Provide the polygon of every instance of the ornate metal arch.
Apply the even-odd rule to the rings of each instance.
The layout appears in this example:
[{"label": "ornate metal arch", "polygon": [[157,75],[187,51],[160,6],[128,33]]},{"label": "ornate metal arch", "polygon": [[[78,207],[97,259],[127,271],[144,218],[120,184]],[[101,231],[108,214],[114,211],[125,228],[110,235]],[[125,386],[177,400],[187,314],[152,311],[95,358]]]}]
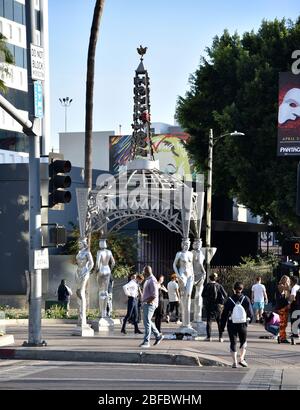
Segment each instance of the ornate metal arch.
[{"label": "ornate metal arch", "polygon": [[183,237],[188,237],[190,233],[195,236],[200,236],[201,224],[203,209],[203,189],[198,192],[173,175],[160,173],[157,169],[134,169],[113,176],[109,174],[100,176],[95,189],[90,191],[83,189],[77,189],[78,209],[81,235],[85,236],[91,232],[100,230],[105,228],[108,232],[116,231],[130,223],[142,219],[151,219],[160,223],[171,231],[179,234]]}]

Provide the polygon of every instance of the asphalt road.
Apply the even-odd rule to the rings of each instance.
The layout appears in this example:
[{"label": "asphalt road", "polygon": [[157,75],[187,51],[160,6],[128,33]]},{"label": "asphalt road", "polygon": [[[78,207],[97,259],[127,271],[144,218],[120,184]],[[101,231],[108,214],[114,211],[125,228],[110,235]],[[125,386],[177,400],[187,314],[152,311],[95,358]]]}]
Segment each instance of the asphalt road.
[{"label": "asphalt road", "polygon": [[237,369],[218,367],[195,367],[179,366],[128,364],[115,364],[76,362],[65,362],[1,360],[0,365],[0,390],[16,389],[21,390],[91,390],[106,391],[113,390],[176,391],[191,390],[195,391],[204,390],[242,390],[246,389],[261,390],[278,390],[287,388],[299,389],[298,381],[299,370],[291,369],[247,369],[241,368]]}]

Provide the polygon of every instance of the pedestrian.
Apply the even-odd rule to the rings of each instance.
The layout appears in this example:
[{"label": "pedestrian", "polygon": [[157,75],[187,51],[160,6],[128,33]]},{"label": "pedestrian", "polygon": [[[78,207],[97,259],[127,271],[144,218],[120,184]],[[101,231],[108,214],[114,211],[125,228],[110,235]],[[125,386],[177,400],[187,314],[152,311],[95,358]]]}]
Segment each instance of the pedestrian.
[{"label": "pedestrian", "polygon": [[155,325],[158,331],[161,333],[161,324],[162,318],[164,314],[164,295],[168,293],[168,291],[163,284],[164,280],[164,275],[160,274],[158,278],[158,283],[159,299],[157,308],[156,308],[154,313],[155,319]]},{"label": "pedestrian", "polygon": [[229,297],[225,303],[221,318],[221,323],[220,328],[223,333],[227,322],[227,329],[230,341],[230,350],[233,361],[232,367],[237,369],[237,337],[239,337],[240,347],[240,359],[239,364],[243,367],[249,367],[245,359],[247,343],[247,325],[253,320],[253,312],[250,299],[242,293],[244,288],[243,284],[240,282],[236,282],[233,289],[234,293],[231,297]]},{"label": "pedestrian", "polygon": [[263,317],[265,330],[273,335],[273,338],[277,338],[279,333],[280,319],[279,315],[277,313],[273,312],[263,312],[262,317]]},{"label": "pedestrian", "polygon": [[144,279],[143,275],[132,274],[128,283],[123,286],[123,289],[126,296],[128,296],[127,311],[126,316],[125,316],[122,324],[121,333],[126,334],[126,326],[127,320],[130,320],[134,327],[136,334],[140,334],[144,333],[138,328],[138,303],[139,289],[139,285]]},{"label": "pedestrian", "polygon": [[152,268],[149,266],[145,266],[143,272],[145,279],[143,290],[142,300],[143,308],[143,317],[144,325],[145,329],[143,342],[140,345],[140,347],[145,348],[150,348],[150,342],[151,332],[154,334],[155,338],[154,346],[158,344],[162,341],[164,337],[158,330],[152,320],[153,315],[155,310],[158,305],[158,285],[157,281],[152,272]]},{"label": "pedestrian", "polygon": [[[291,290],[289,302],[290,302],[290,309],[291,325],[291,329],[292,337],[294,338],[298,338],[299,336],[299,326],[293,324],[297,321],[298,321],[299,317],[300,309],[300,287],[298,283],[298,277],[294,276],[293,275],[290,279],[291,283]],[[295,326],[296,328],[293,327]]]},{"label": "pedestrian", "polygon": [[66,283],[65,279],[62,279],[60,284],[57,290],[58,300],[58,301],[63,303],[65,307],[66,311],[66,315],[68,318],[69,314],[70,302],[70,298],[72,295],[73,294],[72,291],[69,286],[66,285]]},{"label": "pedestrian", "polygon": [[261,278],[259,275],[256,279],[256,283],[252,286],[251,295],[251,301],[253,305],[253,308],[256,319],[256,323],[263,323],[263,319],[262,314],[263,316],[264,308],[265,304],[268,304],[268,299],[265,286],[261,283]]},{"label": "pedestrian", "polygon": [[212,327],[212,320],[215,318],[218,328],[219,338],[219,342],[223,342],[223,332],[221,331],[220,322],[224,304],[227,294],[222,285],[217,282],[218,275],[216,273],[212,273],[209,277],[210,281],[204,287],[202,294],[206,311],[206,330],[207,336],[205,340],[208,341],[212,341],[211,333]]},{"label": "pedestrian", "polygon": [[290,289],[290,279],[287,275],[283,275],[280,280],[277,287],[276,292],[276,306],[275,310],[279,315],[280,319],[279,342],[288,344],[290,342],[287,340],[286,329],[288,322],[289,307]]},{"label": "pedestrian", "polygon": [[175,308],[175,321],[178,322],[179,320],[179,301],[180,299],[179,286],[177,282],[177,277],[175,273],[174,272],[171,276],[170,280],[167,285],[167,287],[169,302],[167,309],[166,322],[169,323],[170,319],[170,313],[172,314]]}]

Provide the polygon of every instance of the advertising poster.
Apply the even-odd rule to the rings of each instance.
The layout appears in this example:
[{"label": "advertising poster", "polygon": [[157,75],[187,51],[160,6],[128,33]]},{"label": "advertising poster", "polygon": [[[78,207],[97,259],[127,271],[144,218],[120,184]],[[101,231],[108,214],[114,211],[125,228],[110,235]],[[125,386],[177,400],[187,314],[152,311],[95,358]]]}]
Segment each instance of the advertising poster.
[{"label": "advertising poster", "polygon": [[300,156],[300,75],[296,75],[289,72],[279,74],[279,96],[278,119],[278,143],[277,156]]},{"label": "advertising poster", "polygon": [[[177,134],[163,134],[153,135],[151,138],[152,146],[155,160],[159,160],[160,166],[160,171],[164,173],[175,174],[182,176],[192,174],[192,167],[185,147],[189,137],[188,133],[179,133]],[[113,173],[121,171],[126,164],[130,157],[130,153],[131,135],[126,135],[122,136],[114,136],[110,137],[110,169]]]}]

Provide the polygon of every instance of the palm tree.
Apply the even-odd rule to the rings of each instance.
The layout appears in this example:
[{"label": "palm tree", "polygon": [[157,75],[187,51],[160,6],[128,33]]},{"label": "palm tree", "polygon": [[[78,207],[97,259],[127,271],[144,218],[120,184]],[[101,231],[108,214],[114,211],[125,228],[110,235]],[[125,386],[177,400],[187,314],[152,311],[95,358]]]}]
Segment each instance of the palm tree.
[{"label": "palm tree", "polygon": [[93,20],[91,28],[89,44],[87,63],[86,93],[86,108],[85,131],[85,168],[84,172],[85,184],[87,188],[92,188],[92,140],[93,118],[93,105],[94,83],[95,55],[98,36],[101,18],[104,6],[105,0],[96,0],[94,11]]},{"label": "palm tree", "polygon": [[[7,47],[6,42],[6,38],[1,32],[0,35],[0,75],[4,74],[2,73],[9,74],[7,64],[13,64],[14,62],[13,56]],[[7,89],[5,85],[3,80],[0,79],[0,92],[5,92]]]}]

